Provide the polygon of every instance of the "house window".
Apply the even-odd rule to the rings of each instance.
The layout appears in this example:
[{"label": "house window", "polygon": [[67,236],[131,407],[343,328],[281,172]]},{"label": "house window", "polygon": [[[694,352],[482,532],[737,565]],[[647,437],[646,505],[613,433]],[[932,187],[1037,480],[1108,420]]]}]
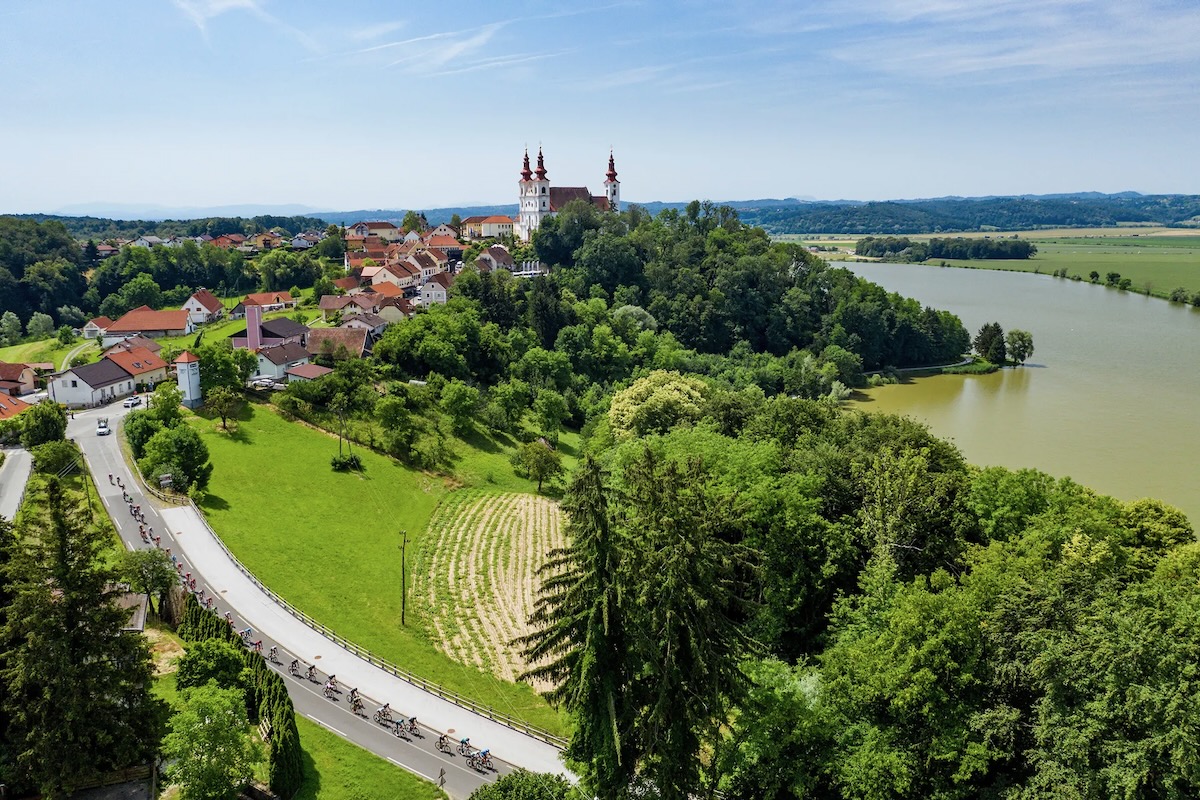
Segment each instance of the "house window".
[{"label": "house window", "polygon": [[78,384],[76,380],[72,380],[71,383],[71,387],[73,388],[77,388]]}]

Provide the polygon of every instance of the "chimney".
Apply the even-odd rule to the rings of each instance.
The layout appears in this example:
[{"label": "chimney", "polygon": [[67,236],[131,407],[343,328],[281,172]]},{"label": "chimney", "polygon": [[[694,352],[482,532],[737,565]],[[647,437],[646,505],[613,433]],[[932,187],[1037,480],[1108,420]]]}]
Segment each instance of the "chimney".
[{"label": "chimney", "polygon": [[245,305],[247,328],[247,348],[252,351],[256,351],[262,347],[262,308],[254,303]]}]

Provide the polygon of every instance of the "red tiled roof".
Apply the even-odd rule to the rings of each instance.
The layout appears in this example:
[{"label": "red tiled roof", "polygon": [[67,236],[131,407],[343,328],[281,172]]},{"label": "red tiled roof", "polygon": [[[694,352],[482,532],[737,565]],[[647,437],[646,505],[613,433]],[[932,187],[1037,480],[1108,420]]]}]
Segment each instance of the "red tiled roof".
[{"label": "red tiled roof", "polygon": [[464,247],[454,237],[446,235],[434,235],[425,240],[425,244],[430,247],[457,249]]},{"label": "red tiled roof", "polygon": [[[309,331],[306,346],[308,352],[314,355],[335,354],[339,346],[344,346],[349,353],[356,356],[362,356],[367,345],[368,330],[358,328],[316,328]],[[331,346],[327,349],[322,346],[327,340]]]},{"label": "red tiled roof", "polygon": [[0,394],[0,420],[6,420],[14,417],[31,407],[30,404],[16,397]]},{"label": "red tiled roof", "polygon": [[449,273],[436,273],[429,278],[429,282],[439,284],[444,288],[449,289],[453,280]]},{"label": "red tiled roof", "polygon": [[167,368],[167,363],[146,348],[136,348],[130,351],[114,350],[106,354],[105,358],[110,359],[131,375],[135,376]]},{"label": "red tiled roof", "polygon": [[507,216],[496,215],[494,216],[489,216],[481,220],[482,223],[491,224],[514,224],[514,220]]},{"label": "red tiled roof", "polygon": [[243,303],[247,305],[270,305],[296,302],[288,291],[271,292],[253,293],[246,295]]},{"label": "red tiled roof", "polygon": [[186,350],[174,359],[174,363],[187,363],[198,362],[200,358]]},{"label": "red tiled roof", "polygon": [[90,320],[88,324],[92,324],[102,329],[106,329],[113,324],[113,320],[105,316],[99,316],[91,320]]},{"label": "red tiled roof", "polygon": [[0,380],[11,381],[20,381],[22,373],[29,368],[27,364],[21,363],[14,363],[0,362]]},{"label": "red tiled roof", "polygon": [[350,276],[333,280],[332,282],[335,287],[345,290],[356,288],[359,286],[359,282],[357,278]]},{"label": "red tiled roof", "polygon": [[221,301],[205,288],[201,288],[190,296],[199,302],[201,306],[208,310],[210,313],[214,313],[222,309],[222,305]]},{"label": "red tiled roof", "polygon": [[373,292],[384,297],[400,297],[404,295],[404,290],[395,284],[385,281],[373,286]]},{"label": "red tiled roof", "polygon": [[332,369],[315,364],[305,364],[286,370],[285,374],[307,379],[314,379],[322,377],[333,372]]},{"label": "red tiled roof", "polygon": [[594,199],[589,190],[585,187],[561,187],[551,186],[549,198],[551,211],[559,211],[569,202],[573,200],[582,200],[587,203],[593,204]]},{"label": "red tiled roof", "polygon": [[155,311],[144,305],[128,312],[110,325],[107,330],[108,334],[129,332],[152,331],[185,330],[188,326],[189,315],[187,311],[181,310],[171,310]]}]

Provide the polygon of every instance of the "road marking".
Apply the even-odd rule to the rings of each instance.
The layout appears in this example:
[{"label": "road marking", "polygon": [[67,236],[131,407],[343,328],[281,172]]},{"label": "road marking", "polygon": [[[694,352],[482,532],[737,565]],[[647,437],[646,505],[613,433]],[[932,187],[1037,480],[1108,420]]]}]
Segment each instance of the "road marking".
[{"label": "road marking", "polygon": [[407,771],[436,784],[438,779],[421,772],[389,756],[388,755],[387,760]]},{"label": "road marking", "polygon": [[311,720],[344,738],[347,736],[341,731],[331,726],[314,716],[307,714],[304,715],[311,719]]}]

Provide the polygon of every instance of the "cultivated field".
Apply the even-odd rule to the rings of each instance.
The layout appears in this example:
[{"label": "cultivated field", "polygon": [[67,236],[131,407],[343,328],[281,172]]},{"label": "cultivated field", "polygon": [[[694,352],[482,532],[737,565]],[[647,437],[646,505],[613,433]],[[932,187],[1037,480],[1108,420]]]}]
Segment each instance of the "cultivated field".
[{"label": "cultivated field", "polygon": [[558,504],[543,497],[529,494],[462,492],[446,499],[433,516],[414,591],[426,606],[433,637],[442,651],[458,662],[484,669],[507,681],[514,681],[527,665],[512,640],[530,631],[527,621],[539,587],[537,573],[549,552],[565,543]]}]

